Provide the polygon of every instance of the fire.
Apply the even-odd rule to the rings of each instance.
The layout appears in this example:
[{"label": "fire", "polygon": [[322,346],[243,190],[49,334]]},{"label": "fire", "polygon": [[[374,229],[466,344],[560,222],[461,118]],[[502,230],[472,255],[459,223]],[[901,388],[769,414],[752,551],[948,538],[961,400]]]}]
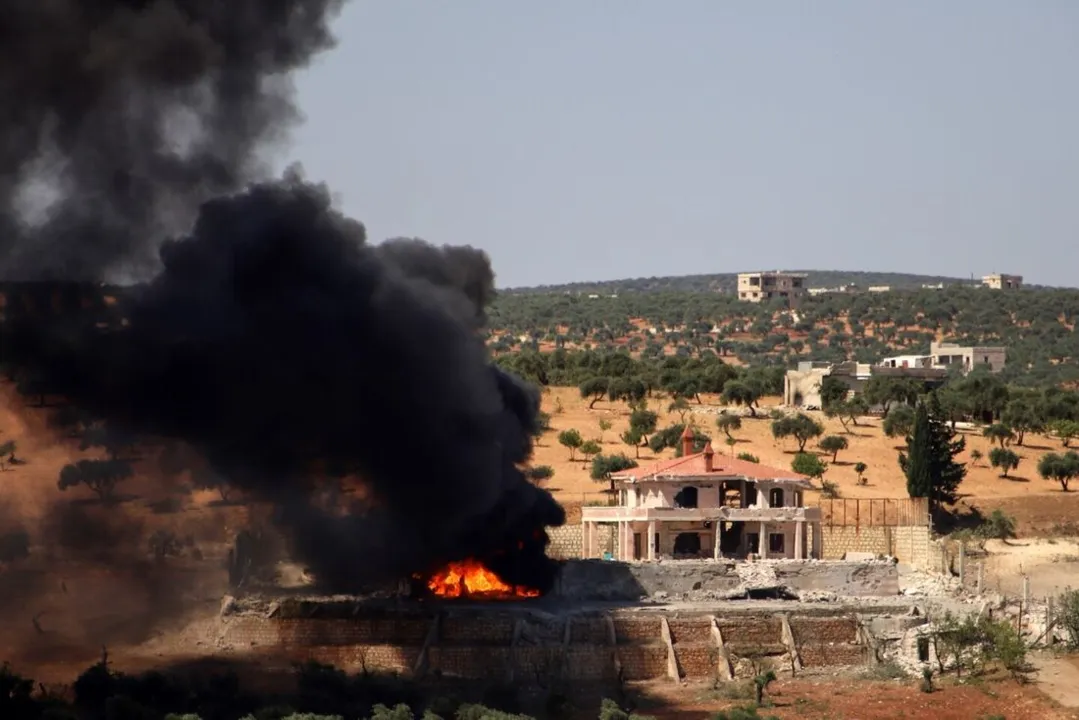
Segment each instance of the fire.
[{"label": "fire", "polygon": [[540,595],[539,591],[521,586],[513,586],[506,583],[496,574],[478,561],[471,559],[452,563],[428,579],[427,585],[431,592],[440,597],[450,598],[475,596],[492,598],[536,597]]}]

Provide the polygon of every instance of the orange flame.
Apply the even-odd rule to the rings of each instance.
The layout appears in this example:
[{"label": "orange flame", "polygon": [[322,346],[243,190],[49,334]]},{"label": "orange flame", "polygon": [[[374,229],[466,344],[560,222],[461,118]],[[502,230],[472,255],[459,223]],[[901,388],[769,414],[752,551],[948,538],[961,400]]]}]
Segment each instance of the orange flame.
[{"label": "orange flame", "polygon": [[539,591],[521,586],[513,586],[506,583],[496,574],[477,561],[470,559],[452,563],[431,577],[427,584],[432,593],[438,596],[447,598],[468,597],[503,598],[526,597],[536,597],[540,595]]}]

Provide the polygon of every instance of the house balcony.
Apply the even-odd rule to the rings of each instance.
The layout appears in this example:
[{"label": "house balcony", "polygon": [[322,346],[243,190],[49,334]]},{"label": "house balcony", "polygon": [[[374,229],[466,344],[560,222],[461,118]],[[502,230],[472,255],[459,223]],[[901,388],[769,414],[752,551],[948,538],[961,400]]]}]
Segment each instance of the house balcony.
[{"label": "house balcony", "polygon": [[747,508],[727,507],[692,508],[659,507],[597,506],[582,507],[582,522],[641,522],[658,521],[699,522],[703,521],[742,522],[821,522],[822,515],[820,507],[786,507],[774,508],[752,507]]}]

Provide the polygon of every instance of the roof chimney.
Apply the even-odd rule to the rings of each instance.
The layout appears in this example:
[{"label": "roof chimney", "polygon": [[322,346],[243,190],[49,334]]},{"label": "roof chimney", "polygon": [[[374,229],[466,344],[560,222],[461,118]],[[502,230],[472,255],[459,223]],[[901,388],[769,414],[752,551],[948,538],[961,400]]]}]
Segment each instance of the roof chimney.
[{"label": "roof chimney", "polygon": [[682,444],[682,456],[688,456],[693,454],[694,441],[695,437],[694,433],[691,427],[687,425],[684,430],[681,436]]},{"label": "roof chimney", "polygon": [[708,441],[703,452],[706,472],[713,472],[714,468],[714,453],[711,442],[712,441]]}]

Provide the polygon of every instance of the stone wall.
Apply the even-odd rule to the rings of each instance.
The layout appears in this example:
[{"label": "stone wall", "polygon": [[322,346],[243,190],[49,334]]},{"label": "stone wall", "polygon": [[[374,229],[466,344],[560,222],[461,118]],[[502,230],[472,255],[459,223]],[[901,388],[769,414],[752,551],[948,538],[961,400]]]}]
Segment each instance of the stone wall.
[{"label": "stone wall", "polygon": [[548,556],[557,559],[569,559],[583,557],[583,537],[582,526],[579,522],[574,524],[569,524],[559,527],[547,529],[550,540],[547,551]]},{"label": "stone wall", "polygon": [[822,547],[822,559],[835,560],[843,559],[848,552],[865,553],[894,556],[901,562],[909,564],[918,569],[928,570],[931,556],[931,538],[929,526],[872,527],[836,526],[823,525],[821,529]]},{"label": "stone wall", "polygon": [[[561,617],[538,611],[491,609],[452,610],[425,608],[394,612],[360,613],[352,618],[296,617],[247,613],[223,615],[218,645],[226,651],[256,653],[265,658],[269,649],[281,660],[315,660],[336,665],[347,671],[391,671],[419,677],[430,672],[443,677],[524,683],[561,678],[574,681],[592,681],[672,679],[669,668],[672,657],[680,679],[723,680],[726,661],[712,624],[720,631],[726,654],[737,676],[746,676],[753,664],[770,663],[784,669],[796,651],[805,667],[860,664],[869,660],[856,619],[835,611],[809,611],[789,617],[790,641],[785,637],[784,616],[761,610],[724,610],[723,614],[660,611],[590,612]],[[664,632],[664,623],[670,632],[668,646]]]}]

